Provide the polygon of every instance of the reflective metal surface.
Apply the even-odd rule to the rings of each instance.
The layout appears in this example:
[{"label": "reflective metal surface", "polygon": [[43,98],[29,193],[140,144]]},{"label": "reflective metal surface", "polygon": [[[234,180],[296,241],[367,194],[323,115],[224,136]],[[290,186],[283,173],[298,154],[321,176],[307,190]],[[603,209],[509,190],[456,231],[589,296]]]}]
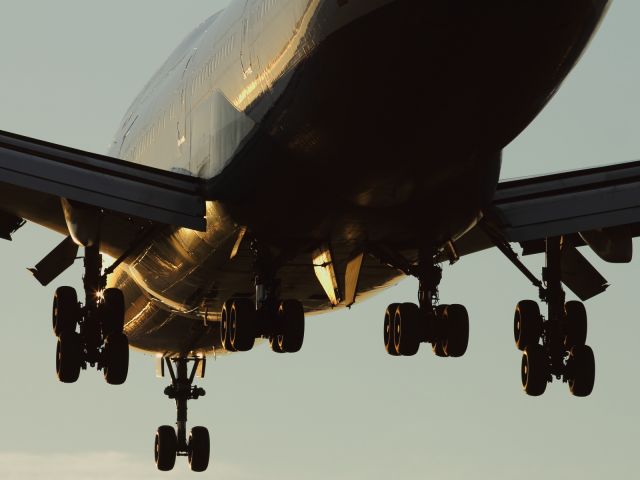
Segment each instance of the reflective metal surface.
[{"label": "reflective metal surface", "polygon": [[[313,250],[330,243],[336,265],[341,266],[368,243],[383,244],[415,260],[419,248],[434,251],[467,231],[493,196],[499,174],[501,149],[529,124],[549,100],[579,58],[598,25],[609,2],[602,0],[475,1],[411,0],[235,0],[227,9],[205,21],[172,55],[133,104],[117,134],[111,153],[124,159],[209,179],[208,231],[166,230],[112,279],[124,291],[129,305],[127,331],[133,345],[149,351],[173,352],[211,349],[217,345],[217,316],[223,301],[234,296],[253,296],[252,254],[244,244],[233,259],[229,258],[243,227],[279,252],[290,252],[291,260],[280,271],[283,298],[299,298],[310,313],[330,309],[331,303],[313,272]],[[368,257],[364,261],[358,299],[394,283],[400,274]]]}]

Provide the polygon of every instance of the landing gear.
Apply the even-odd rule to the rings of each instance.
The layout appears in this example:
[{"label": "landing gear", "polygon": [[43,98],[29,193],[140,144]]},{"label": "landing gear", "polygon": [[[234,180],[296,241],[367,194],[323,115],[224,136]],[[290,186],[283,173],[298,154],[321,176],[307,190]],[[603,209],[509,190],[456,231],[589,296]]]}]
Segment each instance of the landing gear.
[{"label": "landing gear", "polygon": [[66,383],[73,383],[78,380],[80,371],[89,365],[103,371],[105,380],[111,385],[119,385],[125,383],[128,372],[129,348],[127,336],[123,333],[125,311],[123,294],[119,289],[104,289],[107,277],[102,272],[102,259],[97,244],[85,248],[84,266],[85,270],[84,280],[85,300],[84,306],[79,303],[77,293],[74,288],[66,286],[57,289],[54,297],[52,313],[52,322],[54,334],[58,337],[56,352],[56,371],[59,381]]},{"label": "landing gear", "polygon": [[278,262],[269,255],[268,250],[254,241],[252,247],[256,258],[255,269],[257,273],[255,279],[255,286],[256,296],[255,303],[245,298],[232,299],[225,302],[222,308],[220,326],[220,338],[223,348],[227,351],[231,352],[252,350],[256,338],[263,338],[268,339],[272,350],[277,353],[294,353],[300,351],[304,342],[305,320],[304,309],[302,303],[296,300],[280,300],[279,291],[279,281],[276,277],[276,266]]},{"label": "landing gear", "polygon": [[[202,389],[193,384],[197,371],[202,370],[204,359],[196,358],[192,359],[182,358],[161,360],[166,363],[173,384],[166,388],[164,394],[176,401],[177,415],[176,428],[165,425],[158,428],[156,432],[154,453],[157,468],[161,471],[169,471],[174,468],[177,455],[188,457],[189,464],[192,471],[203,472],[208,468],[210,457],[210,438],[208,430],[204,427],[193,427],[187,439],[187,404],[189,400],[196,400],[207,393]],[[188,362],[193,362],[192,371],[188,373]]]},{"label": "landing gear", "polygon": [[469,332],[469,319],[467,311],[463,305],[444,305],[438,304],[438,287],[442,277],[442,271],[440,267],[427,261],[425,265],[414,267],[406,268],[406,273],[417,276],[420,282],[419,293],[419,305],[411,303],[391,304],[386,310],[384,319],[383,338],[386,352],[392,356],[414,356],[418,351],[421,343],[431,343],[434,353],[441,357],[460,357],[465,354],[468,346]]},{"label": "landing gear", "polygon": [[565,302],[565,295],[561,282],[561,257],[562,251],[560,238],[551,238],[546,240],[546,267],[543,271],[544,284],[539,282],[540,296],[543,302],[547,303],[548,311],[546,320],[541,314],[538,304],[532,300],[524,300],[518,303],[514,317],[514,335],[517,348],[523,351],[521,371],[523,388],[528,395],[539,396],[545,392],[547,384],[555,378],[569,384],[570,392],[575,396],[583,397],[592,394],[595,378],[595,362],[592,349],[586,345],[587,331],[587,317],[585,307],[581,302],[573,301]]}]

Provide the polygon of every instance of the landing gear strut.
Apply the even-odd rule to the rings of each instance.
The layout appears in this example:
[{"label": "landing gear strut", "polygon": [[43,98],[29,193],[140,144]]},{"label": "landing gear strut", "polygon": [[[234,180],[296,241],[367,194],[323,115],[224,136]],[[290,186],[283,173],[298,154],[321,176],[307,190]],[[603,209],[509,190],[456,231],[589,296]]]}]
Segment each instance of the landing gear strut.
[{"label": "landing gear strut", "polygon": [[[196,400],[207,392],[193,384],[196,373],[203,365],[204,359],[197,358],[193,359],[179,358],[177,359],[163,359],[171,376],[172,384],[165,389],[164,394],[176,401],[177,415],[176,428],[166,425],[159,427],[156,433],[154,451],[157,468],[162,471],[169,471],[173,469],[177,456],[187,456],[192,471],[199,472],[205,471],[209,465],[210,453],[210,438],[208,430],[204,427],[193,427],[187,439],[187,404],[189,400]],[[191,360],[193,364],[190,374],[188,374],[188,364]]]},{"label": "landing gear strut", "polygon": [[279,290],[280,282],[276,275],[277,267],[281,262],[271,257],[268,247],[264,247],[254,240],[251,245],[255,256],[255,302],[245,298],[230,299],[224,303],[221,314],[220,337],[223,348],[229,352],[252,350],[256,338],[268,339],[272,350],[277,353],[294,353],[301,349],[304,341],[305,317],[302,303],[296,300],[281,300]]},{"label": "landing gear strut", "polygon": [[502,253],[538,288],[541,301],[547,304],[547,315],[546,319],[541,315],[538,303],[532,300],[522,300],[517,304],[514,319],[514,335],[517,348],[523,352],[521,367],[521,376],[523,388],[528,395],[539,396],[545,392],[547,384],[553,381],[553,377],[568,384],[572,395],[582,397],[590,395],[593,389],[595,380],[595,361],[593,350],[586,344],[587,332],[587,318],[585,306],[579,301],[567,301],[562,286],[562,237],[547,238],[545,249],[546,265],[543,269],[542,281],[538,279],[520,260],[507,241],[505,240],[488,225],[482,223],[483,229]]},{"label": "landing gear strut", "polygon": [[123,293],[117,289],[106,289],[106,275],[102,271],[102,260],[98,244],[85,247],[84,264],[85,273],[83,278],[85,298],[84,306],[79,303],[75,289],[67,286],[58,288],[54,296],[52,317],[54,334],[58,337],[56,353],[56,370],[59,380],[65,383],[74,383],[79,377],[80,371],[89,365],[103,371],[105,380],[110,384],[117,385],[123,384],[127,378],[129,351],[128,339],[123,332],[125,310]]},{"label": "landing gear strut", "polygon": [[[385,349],[390,356],[411,356],[417,353],[421,343],[431,343],[435,355],[443,357],[461,357],[466,353],[469,335],[469,319],[467,311],[463,305],[445,305],[439,304],[439,293],[438,289],[442,278],[442,268],[433,263],[432,257],[426,255],[424,260],[417,266],[406,266],[402,269],[409,275],[416,276],[419,280],[418,305],[412,303],[390,304],[385,313],[383,333]],[[386,263],[394,264],[389,259]],[[397,261],[394,266],[399,266]]]},{"label": "landing gear strut", "polygon": [[558,237],[546,239],[546,266],[543,270],[543,278],[544,284],[540,284],[540,298],[548,306],[546,319],[541,315],[537,302],[530,300],[524,300],[518,303],[514,319],[514,333],[516,345],[523,353],[521,368],[522,385],[526,393],[532,396],[539,396],[545,392],[547,384],[555,378],[569,384],[570,392],[575,396],[583,397],[592,394],[595,378],[595,361],[592,349],[586,344],[587,330],[587,317],[585,307],[581,302],[573,301],[565,302],[565,295],[561,281],[562,238]]}]

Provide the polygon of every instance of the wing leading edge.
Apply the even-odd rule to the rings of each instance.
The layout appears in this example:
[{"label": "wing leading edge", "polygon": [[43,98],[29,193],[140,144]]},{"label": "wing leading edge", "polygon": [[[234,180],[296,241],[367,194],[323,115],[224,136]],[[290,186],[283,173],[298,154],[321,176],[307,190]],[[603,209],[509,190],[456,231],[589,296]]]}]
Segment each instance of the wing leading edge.
[{"label": "wing leading edge", "polygon": [[[564,250],[562,280],[578,297],[585,300],[605,291],[608,286],[607,282],[576,248],[587,245],[601,258],[607,262],[624,263],[631,261],[632,253],[632,238],[640,236],[640,161],[501,182],[498,187],[492,204],[486,209],[484,218],[481,223],[456,242],[456,252],[462,256],[497,246],[509,256],[517,254],[509,252],[509,243],[520,243],[524,255],[544,252],[546,238],[561,237]],[[444,253],[439,260],[447,259]]]},{"label": "wing leading edge", "polygon": [[[75,201],[128,216],[163,224],[189,228],[202,231],[206,229],[205,202],[202,193],[202,181],[199,179],[147,167],[104,156],[86,152],[0,131],[0,183],[8,186]],[[5,213],[18,215],[14,210]]]}]

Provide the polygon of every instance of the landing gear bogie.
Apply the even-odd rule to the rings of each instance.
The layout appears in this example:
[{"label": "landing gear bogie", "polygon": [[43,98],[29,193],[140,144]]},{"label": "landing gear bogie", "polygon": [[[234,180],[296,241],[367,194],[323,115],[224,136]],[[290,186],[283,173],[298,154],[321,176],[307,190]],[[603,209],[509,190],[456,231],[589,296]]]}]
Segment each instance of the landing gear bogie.
[{"label": "landing gear bogie", "polygon": [[576,301],[565,301],[565,293],[562,286],[562,267],[563,239],[559,237],[546,239],[546,266],[543,270],[542,280],[538,280],[522,263],[506,244],[494,239],[497,245],[524,274],[538,287],[541,300],[547,304],[547,318],[543,318],[537,303],[531,300],[524,300],[518,303],[514,316],[514,335],[517,348],[523,352],[521,371],[523,389],[528,395],[535,396],[542,395],[554,377],[568,383],[570,391],[574,396],[588,396],[592,393],[595,377],[595,362],[592,349],[586,345],[587,331],[587,314],[583,303]]},{"label": "landing gear bogie", "polygon": [[89,366],[103,370],[105,379],[109,384],[120,385],[126,381],[129,361],[128,340],[124,333],[125,303],[122,291],[115,288],[105,289],[107,272],[102,272],[102,258],[100,254],[98,241],[85,248],[84,263],[85,273],[83,278],[85,299],[84,304],[79,303],[76,289],[66,286],[56,289],[53,303],[52,320],[54,333],[58,338],[56,352],[56,370],[59,380],[65,383],[72,383],[77,381],[81,369],[85,369]]},{"label": "landing gear bogie", "polygon": [[467,351],[469,336],[469,317],[465,307],[457,304],[450,305],[438,304],[438,286],[442,276],[440,267],[436,265],[416,267],[416,274],[420,280],[419,304],[405,303],[396,303],[389,305],[385,313],[383,328],[383,338],[386,352],[393,356],[414,356],[418,351],[421,343],[431,343],[433,351],[437,357],[462,357]]}]

